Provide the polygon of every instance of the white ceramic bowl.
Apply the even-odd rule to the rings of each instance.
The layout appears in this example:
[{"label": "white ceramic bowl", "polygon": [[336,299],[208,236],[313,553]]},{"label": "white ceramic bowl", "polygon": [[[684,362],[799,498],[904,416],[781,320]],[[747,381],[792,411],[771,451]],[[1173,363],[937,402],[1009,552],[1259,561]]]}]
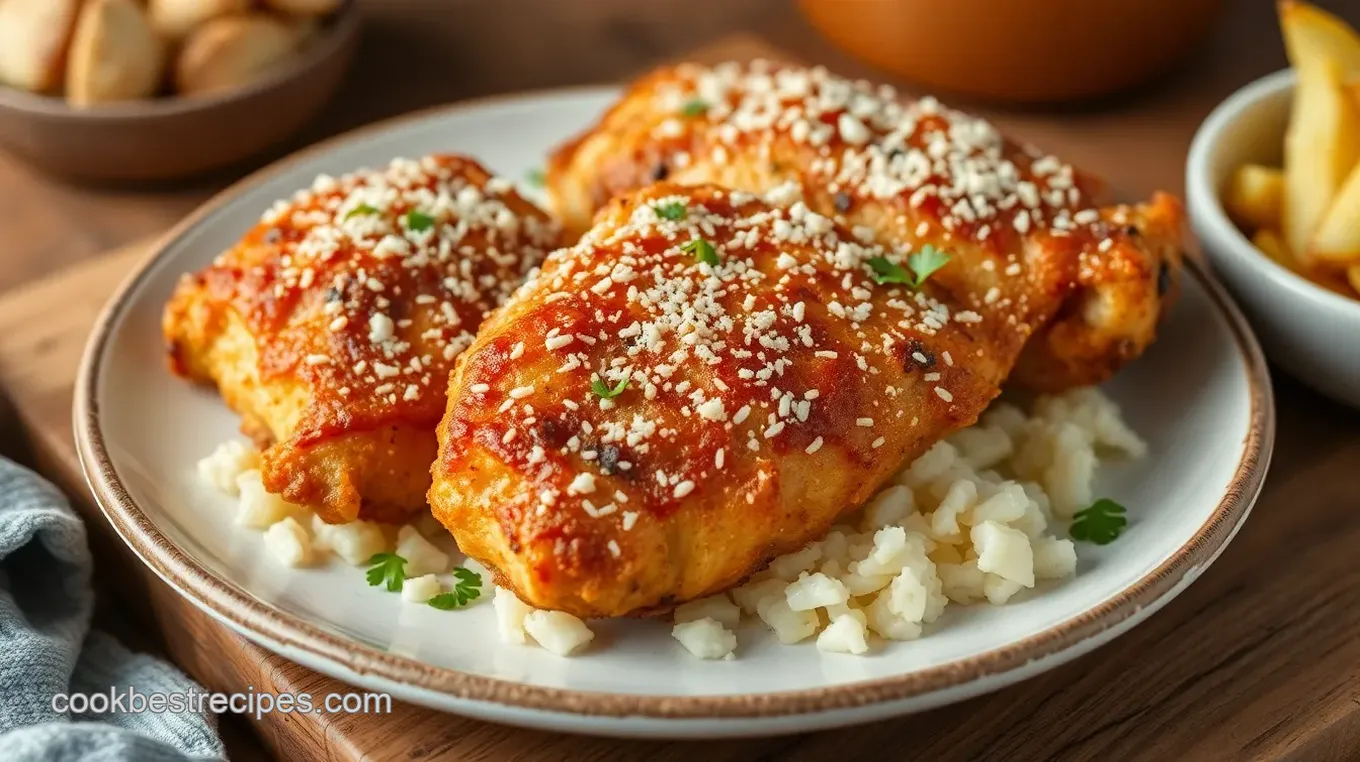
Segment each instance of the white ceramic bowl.
[{"label": "white ceramic bowl", "polygon": [[1229,219],[1219,197],[1234,167],[1249,162],[1279,165],[1294,83],[1293,71],[1286,70],[1263,77],[1238,91],[1214,110],[1199,129],[1190,147],[1186,179],[1188,207],[1193,228],[1212,264],[1239,301],[1274,364],[1320,392],[1352,406],[1360,407],[1360,301],[1344,298],[1288,270],[1261,253]]}]

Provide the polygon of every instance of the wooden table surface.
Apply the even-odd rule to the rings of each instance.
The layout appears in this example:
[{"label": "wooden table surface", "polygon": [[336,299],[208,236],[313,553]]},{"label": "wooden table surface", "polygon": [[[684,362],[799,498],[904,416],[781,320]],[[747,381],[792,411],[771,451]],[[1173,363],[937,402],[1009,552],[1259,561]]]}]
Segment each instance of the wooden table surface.
[{"label": "wooden table surface", "polygon": [[[1311,663],[1291,642],[1360,630],[1360,585],[1338,594],[1323,589],[1329,575],[1357,575],[1353,563],[1310,572],[1319,588],[1299,591],[1260,572],[1263,564],[1287,565],[1292,553],[1335,551],[1343,558],[1360,546],[1360,512],[1342,524],[1324,518],[1323,500],[1356,506],[1360,483],[1334,477],[1360,458],[1356,415],[1317,398],[1286,379],[1278,379],[1281,405],[1280,449],[1265,499],[1276,513],[1256,516],[1219,564],[1175,604],[1137,629],[1138,651],[1126,654],[1117,643],[1056,672],[988,697],[901,721],[850,731],[771,740],[685,746],[572,739],[451,719],[436,733],[428,714],[402,713],[392,719],[420,723],[441,738],[449,758],[528,759],[587,756],[593,759],[879,758],[901,743],[901,758],[936,759],[1239,758],[1360,759],[1360,718],[1347,702],[1360,708],[1360,685],[1326,665],[1360,661],[1360,638]],[[618,79],[736,32],[750,32],[803,60],[823,62],[840,72],[884,79],[821,41],[787,2],[769,0],[360,0],[369,19],[365,37],[346,88],[315,125],[268,157],[195,181],[143,188],[82,187],[46,177],[0,153],[0,221],[7,267],[0,268],[0,293],[161,231],[231,181],[296,147],[386,116],[477,95]],[[1285,65],[1272,5],[1268,0],[1229,0],[1211,38],[1183,67],[1159,83],[1110,101],[1053,111],[1007,111],[946,96],[946,101],[998,119],[1012,133],[1058,151],[1078,165],[1109,177],[1122,193],[1142,195],[1157,187],[1180,193],[1185,152],[1194,129],[1215,103],[1244,82]],[[18,375],[43,409],[24,415],[55,420],[68,413],[69,381],[43,386],[33,369],[14,370],[15,358],[71,342],[50,332],[33,334],[35,343],[0,351],[7,385]],[[1231,636],[1186,624],[1203,607],[1226,607],[1242,627]],[[1090,688],[1060,699],[1072,676],[1092,672],[1118,682],[1145,673],[1146,683]],[[234,718],[223,727],[235,758],[256,758],[262,749]],[[134,256],[125,253],[104,268],[87,264],[84,277],[93,282],[119,277]],[[104,612],[103,623],[134,643],[144,635],[131,620]],[[1271,620],[1257,601],[1292,599],[1297,616]],[[1360,0],[1318,3],[1360,22]],[[319,737],[307,756],[353,758]],[[383,758],[409,759],[433,749],[391,749]],[[38,290],[26,304],[51,304],[61,292]],[[1296,517],[1286,514],[1292,491],[1307,493]],[[76,336],[88,325],[88,315],[57,327]],[[1291,711],[1282,712],[1279,693],[1299,698]],[[9,311],[31,324],[40,312]],[[1111,135],[1122,136],[1120,152],[1110,152]],[[1202,727],[1187,727],[1179,720],[1192,714]],[[145,638],[153,649],[162,635]]]}]

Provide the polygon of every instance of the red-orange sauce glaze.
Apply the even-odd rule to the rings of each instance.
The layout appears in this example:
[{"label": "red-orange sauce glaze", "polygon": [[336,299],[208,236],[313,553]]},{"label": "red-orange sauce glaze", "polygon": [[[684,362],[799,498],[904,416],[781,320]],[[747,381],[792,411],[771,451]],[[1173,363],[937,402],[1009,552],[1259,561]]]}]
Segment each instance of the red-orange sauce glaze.
[{"label": "red-orange sauce glaze", "polygon": [[486,323],[451,379],[430,503],[466,552],[488,563],[528,602],[588,616],[631,614],[730,586],[777,554],[798,548],[866,499],[890,473],[949,431],[969,425],[997,392],[1023,342],[1005,310],[949,288],[951,270],[973,267],[976,254],[952,257],[920,283],[882,282],[914,271],[906,251],[866,242],[800,202],[778,207],[740,191],[661,184],[614,201],[577,245],[551,254],[538,274]]},{"label": "red-orange sauce glaze", "polygon": [[[636,81],[593,129],[559,149],[549,163],[548,184],[555,208],[570,228],[586,228],[592,212],[611,198],[662,178],[681,183],[711,183],[762,194],[791,181],[804,188],[807,206],[888,246],[913,246],[927,241],[952,249],[966,247],[989,255],[968,278],[971,284],[987,283],[972,298],[1013,307],[1008,316],[1020,330],[1037,335],[1016,380],[1032,388],[1050,391],[1102,381],[1149,344],[1180,265],[1182,213],[1175,199],[1160,193],[1149,206],[1102,208],[1101,182],[1038,148],[1009,140],[990,122],[949,108],[930,97],[903,102],[891,88],[839,77],[823,69],[756,61],[746,64],[666,66]],[[1044,267],[1030,267],[1040,255],[1048,261]]]},{"label": "red-orange sauce glaze", "polygon": [[[199,273],[185,277],[166,309],[165,331],[175,372],[219,384],[228,402],[246,418],[246,429],[263,445],[276,445],[264,453],[265,484],[294,500],[334,499],[327,491],[305,488],[295,470],[279,460],[338,437],[390,427],[425,429],[433,449],[433,428],[443,410],[443,390],[457,354],[468,346],[485,315],[500,304],[558,241],[558,227],[503,180],[495,178],[475,162],[458,156],[432,156],[417,160],[397,159],[385,168],[317,179],[310,188],[276,204],[242,240]],[[232,331],[247,333],[254,357],[242,356]]]}]

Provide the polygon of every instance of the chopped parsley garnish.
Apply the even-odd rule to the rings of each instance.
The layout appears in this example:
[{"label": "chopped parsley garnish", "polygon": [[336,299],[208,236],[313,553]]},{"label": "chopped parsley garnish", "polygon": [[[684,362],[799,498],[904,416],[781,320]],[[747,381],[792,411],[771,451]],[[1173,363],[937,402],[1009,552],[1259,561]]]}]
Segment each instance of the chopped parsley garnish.
[{"label": "chopped parsley garnish", "polygon": [[439,610],[450,610],[463,607],[481,596],[482,578],[475,572],[463,567],[454,568],[452,573],[457,579],[453,590],[435,595],[427,601],[428,605]]},{"label": "chopped parsley garnish", "polygon": [[679,202],[667,202],[669,203],[659,204],[652,207],[658,218],[673,221],[685,220],[687,213],[687,209],[685,205]]},{"label": "chopped parsley garnish", "polygon": [[401,592],[405,578],[404,567],[406,560],[397,554],[391,553],[377,553],[366,562],[369,568],[366,574],[366,578],[370,586],[385,585],[387,590],[391,592]]},{"label": "chopped parsley garnish", "polygon": [[543,187],[546,182],[546,177],[544,171],[539,168],[533,168],[526,175],[526,182],[534,187]]},{"label": "chopped parsley garnish", "polygon": [[875,257],[866,261],[874,273],[873,278],[878,284],[900,284],[918,288],[933,274],[946,264],[950,259],[949,255],[928,244],[918,251],[911,253],[907,260],[907,269],[882,257]]},{"label": "chopped parsley garnish", "polygon": [[591,391],[597,396],[603,399],[612,399],[620,394],[627,388],[630,378],[626,376],[612,389],[597,376],[592,378],[591,387]]},{"label": "chopped parsley garnish", "polygon": [[357,206],[346,214],[343,219],[346,220],[358,215],[374,215],[379,213],[378,209],[365,203]]},{"label": "chopped parsley garnish", "polygon": [[410,230],[418,232],[424,231],[430,229],[435,223],[435,218],[429,215],[412,208],[405,216],[406,225]]},{"label": "chopped parsley garnish", "polygon": [[688,101],[683,105],[680,112],[683,116],[692,118],[702,116],[707,113],[709,107],[708,103],[701,99],[696,98]]},{"label": "chopped parsley garnish", "polygon": [[714,247],[711,243],[701,238],[696,238],[683,245],[681,251],[692,254],[698,262],[705,263],[715,267],[720,264],[720,260]]},{"label": "chopped parsley garnish", "polygon": [[912,284],[911,275],[901,266],[883,257],[875,257],[866,261],[874,273],[873,278],[879,284]]},{"label": "chopped parsley garnish", "polygon": [[1126,511],[1125,507],[1108,498],[1101,498],[1087,508],[1076,512],[1069,530],[1073,539],[1101,545],[1108,544],[1117,538],[1127,526]]},{"label": "chopped parsley garnish", "polygon": [[925,244],[920,250],[908,255],[908,266],[916,277],[915,286],[919,287],[933,274],[947,264],[950,259],[949,255],[929,244]]}]

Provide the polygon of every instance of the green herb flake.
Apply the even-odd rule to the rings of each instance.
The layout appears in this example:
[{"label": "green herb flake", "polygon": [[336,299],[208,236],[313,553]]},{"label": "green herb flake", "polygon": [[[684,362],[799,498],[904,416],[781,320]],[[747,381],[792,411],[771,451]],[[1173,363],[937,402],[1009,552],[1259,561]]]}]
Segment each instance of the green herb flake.
[{"label": "green herb flake", "polygon": [[926,244],[920,250],[908,255],[908,266],[915,276],[914,285],[919,288],[929,277],[948,263],[950,259],[948,254],[937,249],[930,244]]},{"label": "green herb flake", "polygon": [[605,399],[612,399],[618,396],[627,388],[630,378],[626,376],[612,389],[597,376],[592,378],[591,387],[591,391],[598,397]]},{"label": "green herb flake", "polygon": [[1120,536],[1127,525],[1126,511],[1125,507],[1108,498],[1101,498],[1088,507],[1075,513],[1069,530],[1073,539],[1100,545],[1108,544]]},{"label": "green herb flake", "polygon": [[682,107],[680,112],[682,116],[689,118],[693,118],[702,116],[706,114],[709,108],[709,104],[703,100],[698,98],[694,98],[686,102]]},{"label": "green herb flake", "polygon": [[406,560],[397,554],[391,553],[378,553],[371,557],[366,564],[370,567],[366,573],[366,578],[370,586],[376,586],[385,585],[387,590],[391,592],[401,592],[405,578],[404,567]]},{"label": "green herb flake", "polygon": [[365,203],[361,203],[345,215],[343,219],[348,220],[353,217],[361,215],[375,215],[379,213],[378,209]]},{"label": "green herb flake", "polygon": [[526,182],[533,187],[543,187],[546,183],[546,177],[544,171],[539,168],[533,168],[526,175]]},{"label": "green herb flake", "polygon": [[873,278],[877,284],[899,284],[912,285],[912,278],[906,269],[884,257],[873,257],[866,262],[873,271]]},{"label": "green herb flake", "polygon": [[407,228],[412,231],[421,232],[428,230],[435,224],[435,218],[416,209],[410,209],[405,216],[405,220]]},{"label": "green herb flake", "polygon": [[662,204],[654,205],[652,208],[658,218],[673,221],[677,221],[684,220],[687,215],[687,209],[685,205],[679,202],[669,202]]},{"label": "green herb flake", "polygon": [[919,288],[933,274],[950,261],[949,255],[928,244],[908,256],[906,268],[883,257],[873,257],[866,262],[873,272],[873,279],[880,284],[898,284]]},{"label": "green herb flake", "polygon": [[701,238],[696,238],[683,245],[680,250],[687,253],[693,254],[697,262],[705,263],[715,267],[720,264],[720,260],[714,246],[709,242]]},{"label": "green herb flake", "polygon": [[464,567],[453,568],[452,573],[457,580],[453,590],[435,595],[427,601],[427,605],[440,610],[451,610],[464,607],[481,596],[482,579],[480,575]]}]

